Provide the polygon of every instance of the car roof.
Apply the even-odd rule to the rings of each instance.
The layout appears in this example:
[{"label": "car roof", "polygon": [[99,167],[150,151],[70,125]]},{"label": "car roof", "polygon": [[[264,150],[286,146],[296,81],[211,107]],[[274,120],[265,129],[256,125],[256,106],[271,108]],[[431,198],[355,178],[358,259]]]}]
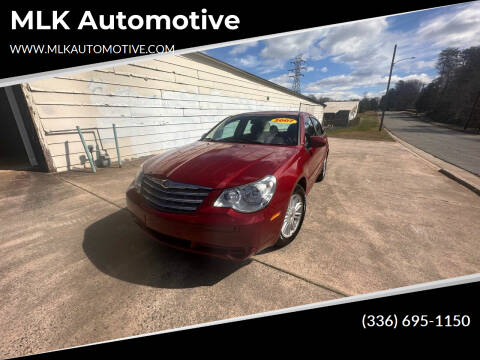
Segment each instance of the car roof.
[{"label": "car roof", "polygon": [[300,114],[306,114],[310,116],[313,116],[310,114],[305,112],[291,111],[261,111],[257,112],[247,112],[234,115],[232,116],[243,115],[284,115],[297,116]]}]

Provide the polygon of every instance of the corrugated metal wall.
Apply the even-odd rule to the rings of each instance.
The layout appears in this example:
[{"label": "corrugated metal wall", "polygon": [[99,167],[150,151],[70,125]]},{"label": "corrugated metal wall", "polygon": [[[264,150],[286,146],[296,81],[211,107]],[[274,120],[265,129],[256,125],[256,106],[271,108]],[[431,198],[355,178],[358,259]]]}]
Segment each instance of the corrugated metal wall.
[{"label": "corrugated metal wall", "polygon": [[[111,127],[115,122],[120,142],[122,159],[136,158],[159,152],[195,141],[216,123],[229,115],[249,111],[276,110],[298,110],[300,103],[308,103],[305,99],[251,78],[228,67],[223,67],[198,55],[164,57],[159,59],[70,75],[64,75],[54,78],[27,83],[22,86],[35,124],[52,160],[53,168],[57,171],[63,171],[83,165],[85,155],[78,135],[72,132],[78,124],[82,129],[91,128],[96,130],[84,133],[87,143],[107,150],[112,160],[116,160],[115,144]],[[320,120],[323,116],[323,106],[302,105],[302,110],[314,113]]]}]

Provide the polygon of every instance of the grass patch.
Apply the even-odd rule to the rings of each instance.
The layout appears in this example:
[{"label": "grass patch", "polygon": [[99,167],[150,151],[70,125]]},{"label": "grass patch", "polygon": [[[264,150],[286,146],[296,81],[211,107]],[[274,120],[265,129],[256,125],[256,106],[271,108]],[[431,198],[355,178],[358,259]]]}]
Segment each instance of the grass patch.
[{"label": "grass patch", "polygon": [[378,130],[380,122],[380,119],[375,111],[369,111],[362,113],[358,114],[360,119],[358,125],[343,128],[332,128],[326,129],[327,135],[331,137],[353,139],[369,140],[384,141],[394,141],[392,137],[383,129],[379,132]]}]

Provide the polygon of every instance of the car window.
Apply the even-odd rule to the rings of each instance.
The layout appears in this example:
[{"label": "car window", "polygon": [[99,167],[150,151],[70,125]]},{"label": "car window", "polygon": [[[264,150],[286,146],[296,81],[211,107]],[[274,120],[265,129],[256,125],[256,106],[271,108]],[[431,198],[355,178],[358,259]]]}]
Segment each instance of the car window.
[{"label": "car window", "polygon": [[229,138],[233,137],[238,126],[241,120],[237,119],[231,119],[227,121],[226,122],[223,127],[216,129],[212,137],[212,139],[216,140],[219,139]]},{"label": "car window", "polygon": [[254,133],[256,129],[256,125],[254,124],[257,124],[262,131],[263,132],[265,132],[266,126],[266,122],[260,122],[256,119],[252,118],[253,119],[248,120],[243,131],[243,135],[251,135],[252,133],[252,126],[254,130]]},{"label": "car window", "polygon": [[309,117],[305,117],[305,144],[308,149],[310,146],[310,137],[316,135],[316,132],[313,124],[311,119]]},{"label": "car window", "polygon": [[244,114],[231,117],[226,119],[220,123],[205,135],[201,140],[210,141],[236,142],[249,143],[254,143],[274,145],[298,145],[298,115],[294,115],[278,113],[270,115],[258,114]]},{"label": "car window", "polygon": [[320,123],[320,122],[314,117],[309,118],[312,120],[316,133],[316,134],[320,136],[324,134],[323,128],[322,127]]}]

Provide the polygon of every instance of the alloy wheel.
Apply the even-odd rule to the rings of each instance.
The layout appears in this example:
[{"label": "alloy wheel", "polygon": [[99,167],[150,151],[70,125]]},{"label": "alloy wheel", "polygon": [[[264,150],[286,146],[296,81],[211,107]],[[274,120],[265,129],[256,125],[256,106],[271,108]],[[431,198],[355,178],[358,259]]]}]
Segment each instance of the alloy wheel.
[{"label": "alloy wheel", "polygon": [[294,234],[298,227],[301,221],[303,214],[304,209],[303,198],[297,193],[295,193],[291,196],[287,210],[282,227],[281,232],[284,237],[288,238]]}]

